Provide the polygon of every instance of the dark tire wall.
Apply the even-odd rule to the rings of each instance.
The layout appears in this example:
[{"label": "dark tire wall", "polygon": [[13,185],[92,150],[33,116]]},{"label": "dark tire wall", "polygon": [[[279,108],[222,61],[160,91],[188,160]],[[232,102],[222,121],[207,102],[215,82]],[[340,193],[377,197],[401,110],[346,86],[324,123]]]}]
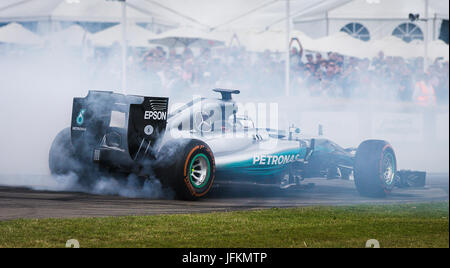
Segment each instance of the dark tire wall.
[{"label": "dark tire wall", "polygon": [[71,142],[71,135],[70,128],[66,128],[59,132],[55,138],[51,146],[49,154],[49,166],[51,174],[58,175],[65,175],[73,171],[78,168],[79,163],[76,163],[74,150],[73,146]]},{"label": "dark tire wall", "polygon": [[396,160],[395,153],[392,147],[388,142],[381,140],[366,140],[358,148],[355,156],[354,177],[357,190],[362,196],[373,197],[383,197],[390,193],[395,184],[393,182],[390,186],[386,184],[383,177],[382,162],[385,154],[389,153],[393,156],[395,165],[394,176],[395,178],[396,169],[397,165]]},{"label": "dark tire wall", "polygon": [[83,186],[91,187],[100,177],[113,177],[119,180],[126,180],[130,173],[111,172],[110,168],[96,165],[93,163],[82,159],[76,151],[72,144],[70,127],[60,131],[55,138],[50,149],[49,156],[49,167],[52,175],[67,175],[71,174],[76,175],[78,183]]}]

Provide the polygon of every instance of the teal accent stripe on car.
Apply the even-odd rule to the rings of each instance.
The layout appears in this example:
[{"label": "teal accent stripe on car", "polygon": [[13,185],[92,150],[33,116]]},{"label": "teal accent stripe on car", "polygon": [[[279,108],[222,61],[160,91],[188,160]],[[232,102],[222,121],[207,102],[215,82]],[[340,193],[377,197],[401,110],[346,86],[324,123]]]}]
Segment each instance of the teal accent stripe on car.
[{"label": "teal accent stripe on car", "polygon": [[[253,156],[252,158],[241,161],[229,163],[222,165],[217,165],[217,169],[221,171],[230,172],[238,174],[249,175],[259,175],[263,176],[276,174],[284,171],[284,170],[289,163],[277,164],[274,165],[270,164],[265,165],[253,164]],[[274,153],[268,154],[266,155],[281,157],[281,156],[285,157],[294,155],[298,155],[298,159],[303,160],[306,155],[306,148],[299,148],[297,149],[292,149],[285,151]]]}]

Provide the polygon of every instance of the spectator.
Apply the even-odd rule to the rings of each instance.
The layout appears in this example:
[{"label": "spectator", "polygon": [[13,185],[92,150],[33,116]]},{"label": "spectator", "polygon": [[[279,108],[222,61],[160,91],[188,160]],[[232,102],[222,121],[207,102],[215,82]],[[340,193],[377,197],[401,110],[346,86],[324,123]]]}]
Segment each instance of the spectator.
[{"label": "spectator", "polygon": [[[300,50],[293,48],[290,53],[291,65],[291,82],[292,92],[299,94],[303,92],[315,96],[325,96],[339,98],[368,98],[426,103],[431,106],[437,103],[448,104],[449,88],[449,67],[448,62],[441,59],[436,60],[425,73],[423,69],[423,60],[419,58],[408,60],[397,57],[386,57],[382,51],[373,60],[347,57],[331,51],[327,52],[324,58],[321,53],[307,53],[303,59],[303,50],[300,45]],[[161,46],[146,51],[141,54],[140,66],[151,88],[158,88],[173,93],[184,92],[219,86],[226,86],[252,90],[252,94],[259,94],[267,96],[273,96],[282,95],[284,91],[284,63],[282,54],[267,51],[258,54],[246,52],[243,48],[228,48],[214,51],[209,48],[199,49],[196,56],[190,48],[185,48],[182,54],[178,55],[175,49],[170,49],[167,54]],[[96,50],[96,58],[105,57],[108,53],[104,51]],[[110,53],[117,53],[117,46],[113,46]],[[120,71],[115,64],[116,72]],[[139,54],[131,53],[133,57]],[[104,64],[109,67],[114,65]]]}]

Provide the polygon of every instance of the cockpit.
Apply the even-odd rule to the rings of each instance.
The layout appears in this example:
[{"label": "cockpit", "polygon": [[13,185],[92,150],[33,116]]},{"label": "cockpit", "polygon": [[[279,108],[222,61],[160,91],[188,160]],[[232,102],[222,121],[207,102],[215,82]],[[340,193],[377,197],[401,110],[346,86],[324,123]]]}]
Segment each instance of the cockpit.
[{"label": "cockpit", "polygon": [[171,129],[177,129],[181,131],[186,131],[204,134],[209,133],[224,133],[248,130],[255,128],[255,124],[248,117],[238,116],[238,105],[232,100],[231,95],[240,93],[239,91],[233,90],[216,89],[215,91],[222,94],[222,99],[214,99],[198,98],[188,103],[177,109],[169,115],[168,128]]}]

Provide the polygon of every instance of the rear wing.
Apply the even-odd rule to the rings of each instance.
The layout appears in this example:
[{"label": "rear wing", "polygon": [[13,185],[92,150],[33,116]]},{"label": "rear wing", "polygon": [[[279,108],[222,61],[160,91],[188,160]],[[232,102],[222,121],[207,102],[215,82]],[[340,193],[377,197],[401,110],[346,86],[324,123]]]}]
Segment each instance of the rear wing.
[{"label": "rear wing", "polygon": [[127,131],[129,153],[135,160],[139,158],[140,155],[145,155],[166,128],[168,113],[168,98],[154,97],[144,97],[142,104],[131,104],[129,110],[128,133]]},{"label": "rear wing", "polygon": [[142,152],[144,147],[146,153],[166,128],[168,109],[168,98],[154,97],[133,96],[118,94],[112,92],[96,91],[90,91],[86,98],[74,98],[73,105],[71,126],[72,142],[75,149],[86,151],[90,155],[94,149],[100,146],[112,147],[116,149],[129,152],[131,158],[136,159]]}]

